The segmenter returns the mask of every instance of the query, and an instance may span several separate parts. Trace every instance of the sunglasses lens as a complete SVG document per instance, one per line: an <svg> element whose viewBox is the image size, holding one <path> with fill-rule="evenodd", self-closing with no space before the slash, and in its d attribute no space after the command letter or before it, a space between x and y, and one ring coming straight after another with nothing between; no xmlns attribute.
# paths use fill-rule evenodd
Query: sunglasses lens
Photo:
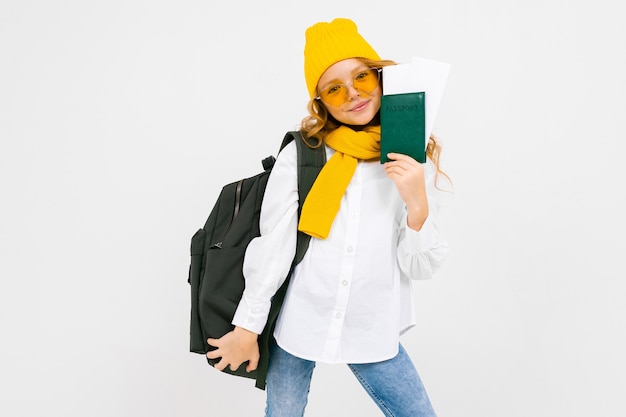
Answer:
<svg viewBox="0 0 626 417"><path fill-rule="evenodd" d="M375 69L368 69L368 70L358 73L353 80L352 86L361 93L369 94L378 86L379 80L379 72ZM336 84L328 87L321 91L320 97L324 102L333 106L341 106L346 101L348 93L348 86L341 84Z"/></svg>
<svg viewBox="0 0 626 417"><path fill-rule="evenodd" d="M377 87L378 83L378 71L372 69L357 74L353 84L356 89L362 92L369 93L373 91Z"/></svg>
<svg viewBox="0 0 626 417"><path fill-rule="evenodd" d="M339 106L345 102L347 95L347 86L338 84L329 87L322 91L320 95L321 99L325 102L331 105L335 106Z"/></svg>

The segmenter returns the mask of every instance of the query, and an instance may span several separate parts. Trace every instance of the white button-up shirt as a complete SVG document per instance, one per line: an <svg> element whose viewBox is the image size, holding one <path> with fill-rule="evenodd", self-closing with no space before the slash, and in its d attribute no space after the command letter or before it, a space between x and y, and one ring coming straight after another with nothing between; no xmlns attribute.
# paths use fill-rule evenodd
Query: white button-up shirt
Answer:
<svg viewBox="0 0 626 417"><path fill-rule="evenodd" d="M313 238L302 261L294 270L274 334L279 345L290 353L301 358L329 363L368 363L389 359L397 354L400 335L415 324L411 279L430 279L446 256L449 246L440 238L436 223L436 190L434 186L435 167L430 161L425 165L429 208L429 217L419 232L407 227L406 209L393 181L388 178L382 165L376 161L366 162L360 161L343 197L328 238L324 240ZM260 227L261 236L252 240L247 249L244 261L245 290L232 323L260 334L267 320L271 298L286 278L295 253L298 218L297 159L295 144L291 143L279 155L269 178L261 210ZM327 159L335 152L326 147Z"/></svg>

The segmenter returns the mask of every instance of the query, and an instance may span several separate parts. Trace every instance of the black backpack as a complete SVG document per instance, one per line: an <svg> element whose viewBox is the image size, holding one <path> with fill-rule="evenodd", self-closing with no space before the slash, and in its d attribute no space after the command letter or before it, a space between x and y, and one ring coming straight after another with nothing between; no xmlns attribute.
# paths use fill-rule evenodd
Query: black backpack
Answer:
<svg viewBox="0 0 626 417"><path fill-rule="evenodd" d="M245 286L242 270L244 255L249 242L259 235L259 220L261 205L268 178L275 161L275 157L271 156L262 161L264 171L257 175L224 186L204 226L195 233L191 241L191 261L188 281L191 287L190 351L204 355L215 348L206 343L207 338L219 338L234 329L231 322ZM279 152L292 140L296 141L298 157L299 214L304 200L326 160L324 146L312 148L306 145L300 132L288 132L283 139ZM255 371L246 372L247 361L234 371L227 367L223 371L238 376L256 379L256 388L264 389L268 363L269 347L276 319L280 310L289 281L289 275L272 300L268 321L258 340L260 353L259 365ZM291 268L301 261L308 247L310 236L298 231L296 254ZM220 359L207 359L212 367Z"/></svg>

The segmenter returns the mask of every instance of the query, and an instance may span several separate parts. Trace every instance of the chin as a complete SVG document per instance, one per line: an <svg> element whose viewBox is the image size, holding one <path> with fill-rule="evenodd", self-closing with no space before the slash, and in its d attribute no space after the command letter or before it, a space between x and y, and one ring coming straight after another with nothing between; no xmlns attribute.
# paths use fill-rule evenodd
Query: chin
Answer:
<svg viewBox="0 0 626 417"><path fill-rule="evenodd" d="M373 120L375 115L360 115L362 116L350 118L349 120L346 120L346 124L354 125L357 126L361 126L369 124Z"/></svg>

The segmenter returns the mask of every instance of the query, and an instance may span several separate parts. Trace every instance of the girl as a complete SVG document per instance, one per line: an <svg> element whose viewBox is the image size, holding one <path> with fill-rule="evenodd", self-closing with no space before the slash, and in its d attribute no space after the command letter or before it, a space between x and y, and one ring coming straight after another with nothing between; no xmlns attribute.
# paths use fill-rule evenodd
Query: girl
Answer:
<svg viewBox="0 0 626 417"><path fill-rule="evenodd" d="M296 229L314 236L303 260L294 270L280 315L277 321L269 358L266 417L303 417L315 361L347 364L359 381L386 416L405 417L436 416L416 370L399 341L400 335L415 324L411 279L430 279L446 257L447 244L440 238L436 222L435 179L437 174L439 145L430 137L427 164L421 164L406 155L390 153L390 162L380 164L380 129L379 112L382 92L380 69L392 61L383 61L359 33L355 24L347 19L336 19L329 23L320 22L307 29L304 56L305 78L310 98L309 113L300 126L304 137L325 147L327 161L305 201L299 219L295 144L288 145L279 155L270 176L263 202L260 224L261 235L249 244L244 261L245 290L233 320L236 329L221 338L207 341L218 349L206 354L210 358L221 358L215 369L235 368L249 360L248 371L256 368L259 356L257 338L265 326L271 298L287 276L296 248Z"/></svg>

